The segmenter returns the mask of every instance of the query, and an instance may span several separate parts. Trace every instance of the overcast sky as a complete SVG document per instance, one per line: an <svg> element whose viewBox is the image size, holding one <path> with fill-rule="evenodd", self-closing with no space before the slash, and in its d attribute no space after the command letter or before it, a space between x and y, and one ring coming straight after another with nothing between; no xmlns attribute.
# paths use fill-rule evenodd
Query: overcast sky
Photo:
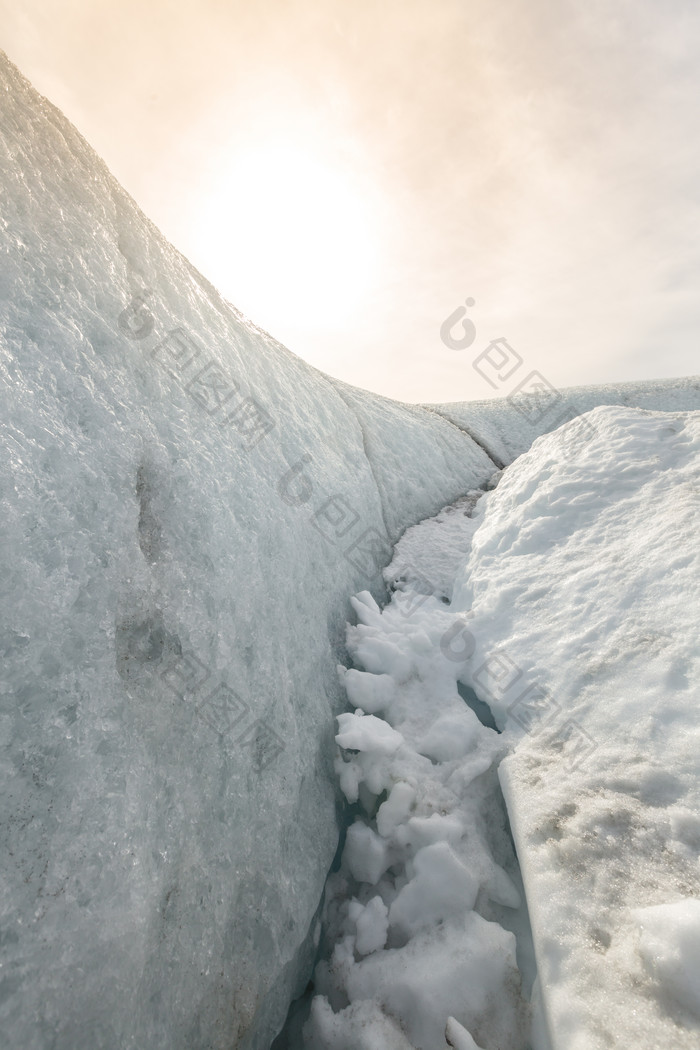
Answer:
<svg viewBox="0 0 700 1050"><path fill-rule="evenodd" d="M355 0L270 2L103 0L0 0L0 45L31 81L74 122L153 221L231 302L314 366L356 385L407 401L447 401L506 395L521 376L536 369L555 387L700 373L700 5L682 0ZM516 377L493 388L471 365L491 340L502 337L524 361ZM476 328L474 343L454 350L441 339L441 325L461 306ZM452 333L464 334L459 316Z"/></svg>

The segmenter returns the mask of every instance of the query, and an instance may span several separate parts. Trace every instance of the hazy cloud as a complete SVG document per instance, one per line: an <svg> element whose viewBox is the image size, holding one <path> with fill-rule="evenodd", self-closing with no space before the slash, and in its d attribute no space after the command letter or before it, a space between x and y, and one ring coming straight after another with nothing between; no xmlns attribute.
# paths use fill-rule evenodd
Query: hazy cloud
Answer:
<svg viewBox="0 0 700 1050"><path fill-rule="evenodd" d="M74 121L153 220L229 299L315 365L348 381L400 398L436 401L492 395L470 368L469 352L448 351L439 339L440 323L467 295L476 298L477 347L503 335L556 385L697 373L699 164L700 14L691 3L611 0L545 2L425 0L382 3L199 3L44 3L26 0L20 11L0 0L5 49L34 83ZM218 232L218 246L200 235L215 196L216 178L252 149L286 140L349 179L372 224L377 264L354 290L341 265L343 242L326 258L329 280L347 281L347 303L314 309L314 269L291 305L261 269L242 290L236 210ZM304 254L280 242L277 249L304 268Z"/></svg>

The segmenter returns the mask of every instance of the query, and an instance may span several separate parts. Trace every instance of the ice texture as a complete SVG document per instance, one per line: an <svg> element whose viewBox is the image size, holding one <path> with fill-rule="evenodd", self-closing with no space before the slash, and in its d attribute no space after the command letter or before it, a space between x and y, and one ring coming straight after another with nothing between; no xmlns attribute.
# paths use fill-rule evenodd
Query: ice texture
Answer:
<svg viewBox="0 0 700 1050"><path fill-rule="evenodd" d="M554 1050L602 1050L607 1047L688 1050L700 1041L700 648L700 549L697 538L700 489L700 413L598 407L579 420L539 440L503 473L498 487L477 503L471 551L455 583L451 611L463 617L473 650L461 676L491 708L512 752L499 766L529 902L546 1018Z"/></svg>
<svg viewBox="0 0 700 1050"><path fill-rule="evenodd" d="M557 429L568 421L582 415L599 406L613 406L634 407L648 410L677 411L696 410L700 408L700 375L660 380L652 382L632 382L595 386L583 386L549 390L538 397L526 398L515 392L501 399L425 406L446 418L475 438L500 466L508 464L528 450L536 438ZM511 387L518 389L515 376L505 384L499 381L498 386L506 391ZM523 363L522 372L528 371Z"/></svg>
<svg viewBox="0 0 700 1050"><path fill-rule="evenodd" d="M332 757L333 715L342 706L335 665L342 656L349 595L365 587L384 592L381 571L401 530L488 477L494 464L468 437L434 414L342 389L297 358L231 308L146 219L71 125L3 59L0 65L0 325L2 560L2 888L0 892L1 993L0 1030L7 1050L267 1048L311 970L314 918L338 837Z"/></svg>

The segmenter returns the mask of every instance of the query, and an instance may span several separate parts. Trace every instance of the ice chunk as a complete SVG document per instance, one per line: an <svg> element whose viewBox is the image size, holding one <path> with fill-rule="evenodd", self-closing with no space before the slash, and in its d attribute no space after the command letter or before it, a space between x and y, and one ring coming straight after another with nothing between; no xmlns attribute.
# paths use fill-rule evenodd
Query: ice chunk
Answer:
<svg viewBox="0 0 700 1050"><path fill-rule="evenodd" d="M378 831L385 838L389 838L396 829L405 823L416 801L416 791L411 785L403 782L399 782L393 785L389 797L380 807L377 813L376 820Z"/></svg>
<svg viewBox="0 0 700 1050"><path fill-rule="evenodd" d="M513 935L472 912L460 921L446 922L435 930L419 933L402 948L375 952L350 969L347 986L352 1001L370 999L380 1002L388 1015L399 1018L412 1046L423 1050L444 1045L446 1021L452 1015L483 1046L522 1047L523 1015L518 1013L517 1000L498 994L508 980L517 984Z"/></svg>
<svg viewBox="0 0 700 1050"><path fill-rule="evenodd" d="M375 896L364 906L357 901L351 902L349 912L350 919L355 922L356 934L355 949L361 955L367 955L384 947L388 928L388 909L380 896Z"/></svg>
<svg viewBox="0 0 700 1050"><path fill-rule="evenodd" d="M398 1023L394 1022L373 1000L359 1000L335 1014L329 1004L322 996L316 996L312 1003L310 1020L306 1028L308 1050L415 1050Z"/></svg>
<svg viewBox="0 0 700 1050"><path fill-rule="evenodd" d="M476 716L470 709L465 707L436 719L430 727L420 747L420 753L438 761L448 761L462 757L474 748L480 735L481 726Z"/></svg>
<svg viewBox="0 0 700 1050"><path fill-rule="evenodd" d="M390 863L390 853L387 843L371 828L358 819L348 830L343 855L344 862L352 876L359 882L363 882L373 885L377 883Z"/></svg>
<svg viewBox="0 0 700 1050"><path fill-rule="evenodd" d="M396 693L396 685L394 680L389 674L373 674L355 669L343 670L342 678L348 697L352 706L361 708L370 714L374 715L381 714L389 708Z"/></svg>
<svg viewBox="0 0 700 1050"><path fill-rule="evenodd" d="M324 914L324 952L315 972L316 1000L305 1029L305 1046L353 1045L362 1028L362 1045L392 1045L392 1029L386 1026L387 1015L400 1026L413 1050L446 1046L446 1030L462 1045L473 1046L472 1029L487 1045L522 1050L528 1039L528 1013L514 961L515 942L504 926L488 921L521 904L516 888L499 861L515 869L494 764L503 751L500 735L482 724L460 697L456 682L464 662L450 659L440 642L455 620L434 597L414 605L418 579L408 577L382 610L364 594L354 603L360 623L348 631L349 650L360 666L372 666L372 675L358 669L342 674L352 702L373 696L374 682L380 682L382 717L365 715L361 708L339 717L337 773L348 801L360 801L365 813L350 827L339 870L329 878ZM513 923L527 935L527 918L513 916Z"/></svg>
<svg viewBox="0 0 700 1050"><path fill-rule="evenodd" d="M394 899L389 912L389 923L407 935L411 935L424 926L442 921L456 914L471 910L474 906L479 888L479 881L455 855L448 843L440 842L422 848L416 853L413 863L415 874Z"/></svg>
<svg viewBox="0 0 700 1050"><path fill-rule="evenodd" d="M391 727L387 722L372 715L366 715L355 713L344 713L337 717L339 731L336 737L336 741L341 748L355 750L380 755L393 755L401 744L403 739L402 735Z"/></svg>

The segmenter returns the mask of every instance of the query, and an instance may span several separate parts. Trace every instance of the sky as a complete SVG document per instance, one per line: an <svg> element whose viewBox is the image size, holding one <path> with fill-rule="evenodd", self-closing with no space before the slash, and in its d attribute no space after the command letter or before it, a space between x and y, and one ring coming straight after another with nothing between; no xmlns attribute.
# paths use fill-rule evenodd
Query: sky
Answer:
<svg viewBox="0 0 700 1050"><path fill-rule="evenodd" d="M0 0L0 45L34 85L72 120L144 211L230 302L300 356L331 376L403 401L438 402L505 396L533 373L552 387L670 377L700 373L700 4L683 0L320 0L200 0L196 3L134 0Z"/></svg>

